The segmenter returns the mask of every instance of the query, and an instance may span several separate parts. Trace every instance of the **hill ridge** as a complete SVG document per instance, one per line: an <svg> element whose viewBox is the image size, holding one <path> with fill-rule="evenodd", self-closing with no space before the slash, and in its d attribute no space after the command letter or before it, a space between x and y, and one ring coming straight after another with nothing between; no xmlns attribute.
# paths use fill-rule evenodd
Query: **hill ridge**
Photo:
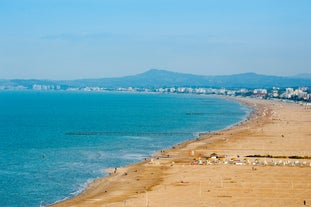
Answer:
<svg viewBox="0 0 311 207"><path fill-rule="evenodd" d="M20 85L31 89L35 84L42 85L47 85L56 84L68 87L98 87L114 89L115 88L129 87L142 88L180 87L192 87L231 88L270 88L274 86L277 87L288 87L311 86L311 80L308 75L287 77L264 75L251 72L229 75L218 75L214 76L198 75L187 73L172 72L172 71L161 69L151 69L139 74L113 78L84 79L72 80L37 80L33 79L25 80L21 79L7 80L0 80L0 89L4 86L16 86Z"/></svg>

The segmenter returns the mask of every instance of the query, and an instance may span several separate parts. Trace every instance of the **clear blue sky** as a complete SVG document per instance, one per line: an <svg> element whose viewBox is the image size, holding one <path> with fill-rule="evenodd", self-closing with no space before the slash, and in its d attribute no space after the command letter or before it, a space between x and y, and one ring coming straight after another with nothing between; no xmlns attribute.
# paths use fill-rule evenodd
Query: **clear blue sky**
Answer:
<svg viewBox="0 0 311 207"><path fill-rule="evenodd" d="M209 75L233 74L247 72L254 72L262 74L283 75L291 75L302 73L311 72L311 0L303 0L180 0L0 0L0 79L23 78L68 79L108 77L115 77L140 73L152 68L164 69L179 72Z"/></svg>

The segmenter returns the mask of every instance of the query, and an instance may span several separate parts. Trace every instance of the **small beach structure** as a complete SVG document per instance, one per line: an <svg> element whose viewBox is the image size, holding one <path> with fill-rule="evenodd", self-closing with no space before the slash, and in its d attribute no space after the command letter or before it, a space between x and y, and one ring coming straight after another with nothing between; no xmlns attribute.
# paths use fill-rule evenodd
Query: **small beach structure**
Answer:
<svg viewBox="0 0 311 207"><path fill-rule="evenodd" d="M219 157L217 153L212 153L211 155L210 153L210 158L215 159L217 159Z"/></svg>

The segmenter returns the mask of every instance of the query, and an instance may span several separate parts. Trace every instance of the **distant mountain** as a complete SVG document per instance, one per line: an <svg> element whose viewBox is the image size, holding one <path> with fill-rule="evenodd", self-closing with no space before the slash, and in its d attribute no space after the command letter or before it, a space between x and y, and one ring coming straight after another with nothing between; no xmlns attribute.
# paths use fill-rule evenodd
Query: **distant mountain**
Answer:
<svg viewBox="0 0 311 207"><path fill-rule="evenodd" d="M206 76L172 72L165 70L152 69L148 71L137 75L115 78L90 79L86 80L78 80L67 83L73 86L97 86L106 88L129 87L149 88L170 87L210 87L219 88L223 87L228 88L266 88L275 86L278 87L288 87L307 86L311 86L311 82L305 78L285 77L261 75L254 73L247 73L231 75L215 76Z"/></svg>
<svg viewBox="0 0 311 207"><path fill-rule="evenodd" d="M244 73L242 74L231 75L225 76L217 76L209 78L208 76L208 78L213 86L222 86L228 88L270 88L275 86L276 87L290 87L305 86L309 86L311 85L310 81L304 79L285 77L274 76L262 75L254 73Z"/></svg>
<svg viewBox="0 0 311 207"><path fill-rule="evenodd" d="M75 86L82 86L80 85L89 86L97 86L107 88L129 87L150 88L168 87L183 86L204 86L206 81L204 76L195 75L189 74L177 73L164 70L152 69L148 71L137 75L115 78L90 79L77 80L70 82L66 81L65 83Z"/></svg>
<svg viewBox="0 0 311 207"><path fill-rule="evenodd" d="M311 79L307 75L290 77L285 77L262 75L254 73L247 73L231 75L215 76L207 76L188 74L172 72L165 70L152 69L137 75L114 78L86 79L66 81L38 80L0 80L0 86L7 85L15 86L20 85L30 88L35 84L46 85L60 85L64 87L94 87L111 88L111 89L123 87L124 88L130 87L143 88L177 87L205 87L222 88L220 87L229 88L269 88L274 86L279 87L311 86Z"/></svg>
<svg viewBox="0 0 311 207"><path fill-rule="evenodd" d="M311 73L301 73L303 74L298 74L294 76L291 77L293 78L295 78L298 79L296 78L301 79L307 79L311 80Z"/></svg>

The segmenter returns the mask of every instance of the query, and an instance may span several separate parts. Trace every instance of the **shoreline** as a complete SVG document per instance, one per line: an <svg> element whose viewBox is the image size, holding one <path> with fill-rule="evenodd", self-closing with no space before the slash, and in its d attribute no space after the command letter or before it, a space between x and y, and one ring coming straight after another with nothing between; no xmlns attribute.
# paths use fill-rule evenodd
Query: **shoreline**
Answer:
<svg viewBox="0 0 311 207"><path fill-rule="evenodd" d="M124 172L123 168L127 168L136 165L144 164L147 160L148 163L151 159L153 159L157 157L168 158L165 156L163 156L159 153L173 149L178 146L197 141L198 140L205 136L226 130L239 125L244 122L249 120L251 116L253 116L255 109L250 106L251 105L244 104L240 101L236 99L233 97L222 96L216 95L206 95L209 97L215 97L215 98L227 100L235 102L246 108L246 116L240 121L234 124L229 125L224 128L219 130L202 132L197 132L193 133L193 134L197 135L192 138L188 139L164 149L156 151L147 158L145 158L145 160L138 161L128 165L124 166L117 167L119 170L122 169L121 171ZM102 180L107 179L114 174L115 168L106 168L102 170L108 174L101 177L96 178L89 182L87 182L86 186L84 189L77 191L80 192L76 194L72 197L68 197L63 199L47 205L47 206L52 207L56 207L61 204L70 200L74 199L89 190L90 185L91 185L96 182L96 183L100 181L97 180ZM188 96L193 96L193 94L185 94Z"/></svg>
<svg viewBox="0 0 311 207"><path fill-rule="evenodd" d="M178 196L185 193L179 191L180 187L191 187L195 189L205 187L206 183L199 182L194 178L202 175L202 173L206 174L206 169L199 169L205 167L214 172L209 172L210 176L218 177L219 172L226 172L231 173L230 179L235 176L239 176L236 172L236 167L243 169L247 167L253 170L266 171L269 166L251 166L245 165L241 166L233 165L221 165L218 163L214 165L191 165L194 159L201 156L206 158L203 162L207 162L207 155L214 153L226 155L228 160L234 157L239 157L244 158L248 155L255 154L265 154L282 155L281 153L298 156L301 152L300 148L290 151L285 148L291 148L285 145L284 149L274 150L263 140L259 139L260 135L265 138L264 132L266 127L275 125L270 122L279 121L279 125L285 124L280 120L276 119L277 105L284 105L281 107L302 107L288 103L284 103L275 101L226 97L225 98L236 101L253 109L245 120L238 123L225 129L209 133L201 133L198 138L180 143L168 149L159 151L151 158L141 162L117 169L116 172L110 170L110 176L94 180L82 193L70 199L51 205L56 207L67 206L146 206L146 201L151 206L156 205L151 200L152 196L157 196L162 195L157 200L168 206L176 206L179 201L175 199L164 198L163 193L174 196L177 192ZM202 192L200 189L200 202L205 202L218 201L213 206L226 206L225 200L232 204L246 204L250 199L232 199L232 196L214 197L202 199ZM198 206L194 201L193 205L189 203L192 197L197 197L197 195L193 195L177 205L180 206ZM311 149L304 148L303 153L311 155ZM311 175L311 167L301 167ZM214 190L209 189L203 194L212 194L208 192L217 191L218 185ZM267 143L278 142L279 136L274 140ZM308 114L307 120L308 122L311 110L307 110ZM311 182L311 177L304 174L307 179ZM246 192L251 193L252 189L245 189ZM251 147L255 143L261 147ZM259 183L250 183L255 187ZM311 186L307 186L307 191L311 190ZM213 183L209 177L209 185ZM255 137L252 139L246 139L250 136ZM221 183L228 182L222 179ZM308 140L302 139L309 144ZM264 197L256 200L261 201ZM272 202L270 206L276 205ZM257 201L253 206L258 205ZM193 166L198 167L193 170ZM281 168L291 168L286 166ZM204 180L203 175L200 180ZM191 175L195 177L190 179ZM172 185L172 179L175 180ZM276 133L275 129L272 133Z"/></svg>

